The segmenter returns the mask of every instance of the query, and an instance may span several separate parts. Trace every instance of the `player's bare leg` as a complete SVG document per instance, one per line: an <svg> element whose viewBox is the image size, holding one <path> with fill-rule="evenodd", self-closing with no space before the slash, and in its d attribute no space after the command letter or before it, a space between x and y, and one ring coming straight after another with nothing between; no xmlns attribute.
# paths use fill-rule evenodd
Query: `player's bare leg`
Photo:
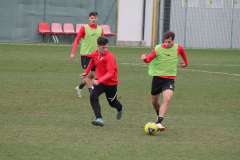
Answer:
<svg viewBox="0 0 240 160"><path fill-rule="evenodd" d="M80 99L82 96L81 94L82 90L86 84L84 80L85 79L81 79L81 81L80 85L76 86L75 89L77 93L77 95Z"/></svg>
<svg viewBox="0 0 240 160"><path fill-rule="evenodd" d="M93 88L93 81L95 77L94 72L90 72L89 76L88 74L88 79L87 86L90 93L91 93L91 92Z"/></svg>
<svg viewBox="0 0 240 160"><path fill-rule="evenodd" d="M160 102L160 95L159 94L157 95L152 95L152 104L157 114L157 119L156 123L160 131L164 131L165 129L165 128L161 123L161 122L163 119L164 118L159 116L160 108L161 108L160 105L161 107Z"/></svg>
<svg viewBox="0 0 240 160"><path fill-rule="evenodd" d="M88 76L90 79L94 79L95 77L95 76L93 71L91 71Z"/></svg>
<svg viewBox="0 0 240 160"><path fill-rule="evenodd" d="M94 72L90 72L88 76L84 78L86 85L90 93L91 93L91 92L93 88Z"/></svg>
<svg viewBox="0 0 240 160"><path fill-rule="evenodd" d="M159 115L160 101L160 95L159 94L157 95L152 95L152 103L153 107L156 112L157 115Z"/></svg>
<svg viewBox="0 0 240 160"><path fill-rule="evenodd" d="M159 114L159 116L164 117L168 110L170 101L173 95L173 91L169 89L168 89L164 91L163 92L163 98L162 103L160 107Z"/></svg>
<svg viewBox="0 0 240 160"><path fill-rule="evenodd" d="M77 87L75 88L77 92L77 96L80 98L82 97L81 93L83 88L84 88L86 84L89 90L90 93L93 85L94 73L95 72L90 72L88 76L86 77L82 77L81 82L79 86L75 86Z"/></svg>
<svg viewBox="0 0 240 160"><path fill-rule="evenodd" d="M92 88L93 86L93 79L89 78L90 77L85 77L84 80L86 84L86 85L88 88Z"/></svg>
<svg viewBox="0 0 240 160"><path fill-rule="evenodd" d="M160 131L164 131L165 129L165 128L161 123L168 110L170 101L173 95L173 91L169 89L165 90L163 92L163 96L162 105L161 103L159 111L159 115L158 119L157 124L160 130Z"/></svg>

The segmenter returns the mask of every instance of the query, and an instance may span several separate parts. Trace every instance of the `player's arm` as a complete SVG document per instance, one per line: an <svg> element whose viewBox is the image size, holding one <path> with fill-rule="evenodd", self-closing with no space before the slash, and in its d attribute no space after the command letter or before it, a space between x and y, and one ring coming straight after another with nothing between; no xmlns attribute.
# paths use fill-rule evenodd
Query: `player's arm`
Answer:
<svg viewBox="0 0 240 160"><path fill-rule="evenodd" d="M142 53L141 58L145 63L149 63L155 58L157 54L155 50L152 50L152 52L148 54L143 54Z"/></svg>
<svg viewBox="0 0 240 160"><path fill-rule="evenodd" d="M186 52L183 46L179 45L178 48L178 53L181 57L183 61L184 62L180 62L180 66L183 67L183 68L188 66L188 61L187 57Z"/></svg>
<svg viewBox="0 0 240 160"><path fill-rule="evenodd" d="M76 52L78 47L78 45L81 39L84 38L85 34L85 28L86 27L82 26L79 31L75 39L74 40L70 55L70 59L72 59L76 56Z"/></svg>
<svg viewBox="0 0 240 160"><path fill-rule="evenodd" d="M97 80L96 79L94 83L97 85L107 80L108 79L109 79L114 75L115 67L116 69L116 64L115 60L111 55L107 60L107 64L106 69L107 67L107 72Z"/></svg>

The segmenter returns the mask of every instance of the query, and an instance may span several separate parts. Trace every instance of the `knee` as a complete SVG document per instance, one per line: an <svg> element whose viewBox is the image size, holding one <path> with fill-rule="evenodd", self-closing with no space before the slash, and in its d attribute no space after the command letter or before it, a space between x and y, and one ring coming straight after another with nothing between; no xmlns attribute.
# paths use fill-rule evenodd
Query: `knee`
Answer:
<svg viewBox="0 0 240 160"><path fill-rule="evenodd" d="M171 100L171 96L165 96L163 99L163 103L167 105L169 104Z"/></svg>
<svg viewBox="0 0 240 160"><path fill-rule="evenodd" d="M114 101L108 100L109 105L113 107L117 106L119 103L120 102L116 99L112 100Z"/></svg>
<svg viewBox="0 0 240 160"><path fill-rule="evenodd" d="M155 100L152 100L152 105L154 106L158 106L159 104L159 102Z"/></svg>
<svg viewBox="0 0 240 160"><path fill-rule="evenodd" d="M114 106L116 103L114 99L114 101L108 100L108 102L110 106Z"/></svg>
<svg viewBox="0 0 240 160"><path fill-rule="evenodd" d="M151 101L153 106L158 106L159 104L159 96L152 96Z"/></svg>
<svg viewBox="0 0 240 160"><path fill-rule="evenodd" d="M165 99L163 100L163 104L168 105L169 105L170 101L170 98Z"/></svg>

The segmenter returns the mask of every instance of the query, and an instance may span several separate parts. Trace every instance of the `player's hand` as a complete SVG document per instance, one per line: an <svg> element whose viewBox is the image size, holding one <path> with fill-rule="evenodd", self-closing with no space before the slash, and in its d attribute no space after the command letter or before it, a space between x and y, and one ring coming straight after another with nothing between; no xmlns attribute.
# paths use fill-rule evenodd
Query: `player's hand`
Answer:
<svg viewBox="0 0 240 160"><path fill-rule="evenodd" d="M95 85L99 85L99 82L97 80L93 80L93 84Z"/></svg>
<svg viewBox="0 0 240 160"><path fill-rule="evenodd" d="M145 55L147 54L142 54L141 56L141 60L145 60L147 56Z"/></svg>
<svg viewBox="0 0 240 160"><path fill-rule="evenodd" d="M180 62L180 67L182 68L186 68L188 65L183 62Z"/></svg>
<svg viewBox="0 0 240 160"><path fill-rule="evenodd" d="M75 58L75 55L71 53L69 58L69 62L72 63L74 58Z"/></svg>
<svg viewBox="0 0 240 160"><path fill-rule="evenodd" d="M86 75L83 79L86 84L88 87L88 88L92 88L93 84L93 80L89 78L88 78Z"/></svg>
<svg viewBox="0 0 240 160"><path fill-rule="evenodd" d="M85 72L83 73L81 73L80 76L82 78L86 77L87 75Z"/></svg>

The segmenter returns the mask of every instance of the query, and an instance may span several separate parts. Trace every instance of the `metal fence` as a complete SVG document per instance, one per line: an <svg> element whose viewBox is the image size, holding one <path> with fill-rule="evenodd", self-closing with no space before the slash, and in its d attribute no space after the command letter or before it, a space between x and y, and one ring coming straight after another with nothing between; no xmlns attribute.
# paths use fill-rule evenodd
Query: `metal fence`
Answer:
<svg viewBox="0 0 240 160"><path fill-rule="evenodd" d="M89 12L93 11L97 11L99 14L99 24L109 24L113 32L117 31L116 30L116 23L117 7L116 0L54 0L0 0L0 23L1 21L0 30L0 42L39 42L42 40L40 35L38 35L37 30L38 23L41 21L45 21L49 23L56 22L64 23L69 22L74 24L81 23L88 23L88 16Z"/></svg>
<svg viewBox="0 0 240 160"><path fill-rule="evenodd" d="M182 44L186 47L191 48L240 48L240 28L239 30L240 22L240 0L172 0L169 15L164 12L164 7L168 6L163 4L170 0L162 0L161 3L160 21L159 32L159 38L160 40L164 31L164 26L169 26L169 30L176 32L176 41ZM170 21L164 18L165 17L170 17Z"/></svg>

